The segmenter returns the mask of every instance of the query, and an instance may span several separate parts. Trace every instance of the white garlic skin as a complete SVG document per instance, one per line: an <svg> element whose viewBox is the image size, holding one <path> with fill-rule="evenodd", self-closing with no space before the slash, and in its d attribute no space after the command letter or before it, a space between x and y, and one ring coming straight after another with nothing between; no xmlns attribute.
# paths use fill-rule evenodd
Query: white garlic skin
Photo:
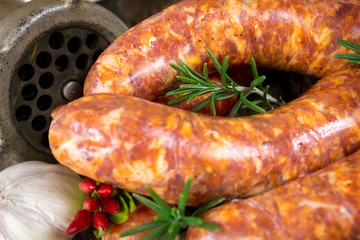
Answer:
<svg viewBox="0 0 360 240"><path fill-rule="evenodd" d="M0 172L0 240L34 240L45 239L58 240L71 239L65 236L65 232L73 217L77 211L81 209L85 194L79 190L79 184L81 180L80 176L68 168L59 164L51 164L38 161L27 161L9 167Z"/></svg>

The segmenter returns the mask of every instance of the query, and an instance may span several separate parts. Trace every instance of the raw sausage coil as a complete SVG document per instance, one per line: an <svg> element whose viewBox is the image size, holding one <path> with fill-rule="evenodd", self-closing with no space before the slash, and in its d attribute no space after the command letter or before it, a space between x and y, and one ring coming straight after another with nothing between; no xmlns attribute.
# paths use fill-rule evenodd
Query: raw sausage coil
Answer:
<svg viewBox="0 0 360 240"><path fill-rule="evenodd" d="M353 152L360 147L360 68L339 71L323 78L298 99L263 114L237 118L213 117L173 108L134 97L110 94L100 94L89 96L76 100L54 112L49 134L50 146L57 160L82 175L104 182L112 183L131 192L146 194L145 185L153 188L162 198L171 203L176 203L187 179L192 176L193 183L188 202L194 206L224 196L230 198L250 196L282 184L288 181L321 168L340 158Z"/></svg>
<svg viewBox="0 0 360 240"><path fill-rule="evenodd" d="M225 240L242 239L259 239L263 240L292 239L324 239L328 240L347 239L360 239L360 151L357 152L321 170L293 181L263 194L244 200L235 200L210 210L203 215L203 219L219 226L221 231L215 232L208 231L198 228L190 228L185 239L192 240L212 240L221 239Z"/></svg>
<svg viewBox="0 0 360 240"><path fill-rule="evenodd" d="M322 0L280 0L275 2L271 0L244 1L238 0L185 0L168 8L144 21L123 34L110 45L94 64L87 77L84 90L85 95L107 92L135 96L155 101L177 82L175 77L176 73L169 65L180 59L193 68L200 71L204 62L209 62L207 50L212 50L220 61L227 55L231 58L228 66L233 67L249 64L250 58L254 57L259 67L287 71L291 71L311 75L320 78L351 65L345 61L333 57L334 53L349 52L344 48L337 45L337 40L343 39L357 43L360 39L360 5L358 1Z"/></svg>

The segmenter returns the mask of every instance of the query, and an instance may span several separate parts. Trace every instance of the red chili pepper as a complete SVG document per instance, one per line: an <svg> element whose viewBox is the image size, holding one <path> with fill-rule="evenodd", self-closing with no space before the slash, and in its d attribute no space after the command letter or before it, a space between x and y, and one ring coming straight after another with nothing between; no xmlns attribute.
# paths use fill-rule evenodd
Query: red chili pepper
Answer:
<svg viewBox="0 0 360 240"><path fill-rule="evenodd" d="M113 192L113 187L111 185L103 183L102 182L99 186L98 184L96 191L99 197L103 198L107 198L107 197L111 196L111 195Z"/></svg>
<svg viewBox="0 0 360 240"><path fill-rule="evenodd" d="M119 203L113 198L109 197L100 200L100 206L102 209L102 210L111 214L115 214L120 211L120 207Z"/></svg>
<svg viewBox="0 0 360 240"><path fill-rule="evenodd" d="M89 178L84 178L80 183L80 187L81 191L85 192L83 193L91 194L97 187L95 181Z"/></svg>
<svg viewBox="0 0 360 240"><path fill-rule="evenodd" d="M77 212L72 221L69 225L66 231L66 236L72 235L86 230L87 228L91 226L92 220L92 214L89 212L85 210L81 210Z"/></svg>
<svg viewBox="0 0 360 240"><path fill-rule="evenodd" d="M93 197L89 196L90 197L86 197L83 203L83 206L86 211L92 212L96 210L99 206L99 203L97 199Z"/></svg>
<svg viewBox="0 0 360 240"><path fill-rule="evenodd" d="M99 212L101 211L97 212L96 212L93 217L93 224L96 229L99 230L106 232L108 230L109 226L109 220L107 216L104 212Z"/></svg>

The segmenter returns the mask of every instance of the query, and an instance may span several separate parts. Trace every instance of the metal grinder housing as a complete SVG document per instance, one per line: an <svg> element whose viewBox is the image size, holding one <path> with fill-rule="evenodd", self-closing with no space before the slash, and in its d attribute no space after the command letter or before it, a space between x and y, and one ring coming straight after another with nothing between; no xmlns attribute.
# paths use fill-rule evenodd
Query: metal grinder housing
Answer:
<svg viewBox="0 0 360 240"><path fill-rule="evenodd" d="M105 48L117 37L127 29L124 23L115 14L95 3L76 0L34 0L26 3L19 0L0 1L0 119L0 170L15 163L30 160L39 160L49 162L55 162L48 145L48 131L51 120L51 112L57 107L75 99L82 95L83 82L90 67Z"/></svg>

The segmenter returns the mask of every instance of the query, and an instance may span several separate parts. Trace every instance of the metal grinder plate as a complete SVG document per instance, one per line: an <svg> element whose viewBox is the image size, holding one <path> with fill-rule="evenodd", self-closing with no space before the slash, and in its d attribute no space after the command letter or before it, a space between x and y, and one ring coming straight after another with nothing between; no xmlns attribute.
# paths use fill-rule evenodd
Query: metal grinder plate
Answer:
<svg viewBox="0 0 360 240"><path fill-rule="evenodd" d="M95 32L80 28L73 27L58 30L42 37L40 41L35 43L27 51L21 61L16 64L15 73L11 81L10 90L10 98L12 114L15 123L15 127L28 142L38 150L50 153L48 138L48 131L51 119L50 115L52 110L57 107L82 96L83 85L85 77L91 66L104 49L109 45L108 41L100 35Z"/></svg>
<svg viewBox="0 0 360 240"><path fill-rule="evenodd" d="M82 96L84 80L91 66L104 49L120 35L128 29L118 16L98 4L77 0L34 0L27 2L9 0L0 3L7 11L0 12L0 147L0 171L8 166L22 161L37 160L48 162L56 162L51 154L48 141L48 131L51 120L51 112L57 107Z"/></svg>

